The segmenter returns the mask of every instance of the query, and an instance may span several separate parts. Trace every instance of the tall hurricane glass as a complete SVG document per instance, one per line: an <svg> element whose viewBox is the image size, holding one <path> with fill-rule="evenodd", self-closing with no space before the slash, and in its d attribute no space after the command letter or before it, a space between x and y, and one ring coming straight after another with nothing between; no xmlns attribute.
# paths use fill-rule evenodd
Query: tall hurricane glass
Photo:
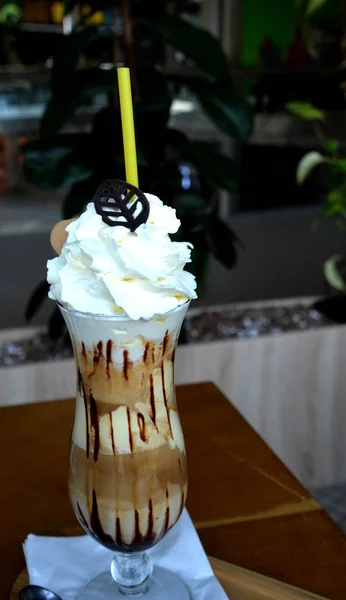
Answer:
<svg viewBox="0 0 346 600"><path fill-rule="evenodd" d="M191 598L185 584L169 571L154 566L145 551L153 546L175 525L181 514L185 503L187 490L187 474L184 441L176 403L174 383L174 356L180 329L188 306L188 302L173 311L149 320L132 320L122 315L111 317L90 315L73 311L60 306L72 339L77 369L77 392L75 417L71 440L69 471L69 492L74 511L83 529L99 543L113 551L115 555L109 572L98 575L81 590L79 599L115 600L125 596L167 600Z"/></svg>

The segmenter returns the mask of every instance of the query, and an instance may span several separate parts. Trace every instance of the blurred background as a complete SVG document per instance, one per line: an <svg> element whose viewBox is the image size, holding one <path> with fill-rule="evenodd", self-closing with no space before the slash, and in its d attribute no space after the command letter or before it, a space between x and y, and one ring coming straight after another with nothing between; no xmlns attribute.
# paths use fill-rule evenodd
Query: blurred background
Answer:
<svg viewBox="0 0 346 600"><path fill-rule="evenodd" d="M192 269L199 282L199 298L189 316L184 336L190 344L178 352L177 383L213 379L307 487L329 487L346 482L343 392L346 382L343 363L346 314L345 278L346 144L346 0L122 0L104 1L3 0L0 4L0 246L2 273L0 292L0 370L5 382L4 403L13 403L73 396L74 381L73 364L64 342L61 319L47 298L46 261L53 255L48 232L59 219L79 215L104 177L125 178L115 66L127 64L132 73L141 190L158 194L163 201L175 208L183 224L178 238L194 242ZM53 370L42 366L46 358L58 358Z"/></svg>
<svg viewBox="0 0 346 600"><path fill-rule="evenodd" d="M144 70L156 69L167 76L174 99L170 105L170 126L184 132L190 140L204 143L230 157L237 168L237 182L223 182L223 172L213 182L219 214L239 238L237 265L230 270L213 256L200 302L206 305L228 302L324 294L323 262L331 255L342 252L345 236L332 221L323 222L317 230L312 227L324 201L327 185L325 171L319 170L302 186L297 184L295 175L298 162L309 151L320 148L319 132L312 121L298 118L284 107L291 101L308 101L327 112L325 139L337 139L343 147L345 95L342 86L346 46L344 30L346 3L341 0L317 2L302 16L304 1L286 0L216 0L86 3L77 4L43 0L2 2L0 16L0 241L5 271L0 293L0 328L23 325L26 302L35 282L44 279L46 259L51 255L47 234L61 214L61 205L72 178L55 176L55 182L44 180L44 175L22 170L22 150L27 141L39 137L40 121L52 92L51 74L55 55L62 48L62 40L84 16L84 23L98 32L87 44L81 41L78 69L128 61L127 41L124 36L124 5L133 24L135 39L133 54L148 88L153 84ZM176 15L188 24L204 28L218 38L226 56L232 83L253 111L253 125L248 115L227 114L227 105L217 114L217 99L202 98L202 104L192 85L184 85L184 79L193 77L202 70L209 80L214 72L195 67L189 30L175 40L167 29L144 27L141 21L157 24L168 16ZM109 86L102 81L84 82L89 89L51 132L69 134L84 134L93 128L94 118L101 108L109 105ZM182 191L194 178L194 165L180 165ZM238 136L229 135L233 118L242 129L241 118L249 121ZM46 307L35 316L35 322L45 323L50 308ZM60 97L54 110L62 113L65 99ZM57 80L57 86L70 86L69 81ZM65 17L65 4L72 11ZM90 181L90 198L95 187ZM217 61L214 54L210 54L210 62ZM114 164L113 176L118 175Z"/></svg>

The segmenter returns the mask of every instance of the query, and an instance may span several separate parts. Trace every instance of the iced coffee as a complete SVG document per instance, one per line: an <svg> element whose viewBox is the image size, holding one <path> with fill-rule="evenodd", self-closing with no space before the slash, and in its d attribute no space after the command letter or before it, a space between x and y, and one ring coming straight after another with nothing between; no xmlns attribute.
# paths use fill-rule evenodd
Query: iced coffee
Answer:
<svg viewBox="0 0 346 600"><path fill-rule="evenodd" d="M62 309L73 340L78 371L78 392L69 468L69 490L74 510L82 527L104 545L115 550L140 551L152 546L175 524L184 507L187 489L187 479L184 441L176 405L173 374L175 349L180 328L186 309L185 305L167 315L137 322L126 319L93 319Z"/></svg>
<svg viewBox="0 0 346 600"><path fill-rule="evenodd" d="M50 296L58 301L72 339L77 369L77 397L69 466L69 490L74 510L82 527L97 540L108 548L128 553L142 551L159 541L178 519L186 501L187 480L184 441L176 404L174 385L174 356L180 329L190 299L195 297L195 278L183 268L190 261L191 247L188 243L171 241L170 235L177 231L180 223L173 209L164 205L157 197L147 194L146 222L139 222L141 208L131 201L121 214L112 202L105 216L102 203L90 203L84 213L67 227L68 236L60 255L48 263L48 280L51 285ZM112 195L112 183L105 182L101 196ZM120 204L126 200L128 184L123 184ZM131 222L137 223L134 232Z"/></svg>

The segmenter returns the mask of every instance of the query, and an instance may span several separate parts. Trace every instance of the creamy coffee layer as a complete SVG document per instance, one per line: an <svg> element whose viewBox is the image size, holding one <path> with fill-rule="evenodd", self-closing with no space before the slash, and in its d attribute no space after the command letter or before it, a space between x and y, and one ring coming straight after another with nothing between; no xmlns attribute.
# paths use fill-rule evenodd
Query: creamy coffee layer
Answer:
<svg viewBox="0 0 346 600"><path fill-rule="evenodd" d="M139 551L151 546L160 540L165 533L174 525L180 516L185 503L187 489L186 464L184 454L177 450L172 451L163 447L138 453L114 456L100 454L94 470L90 470L90 459L86 459L86 453L77 446L73 445L71 456L69 487L74 509L80 523L85 530L109 548L126 551Z"/></svg>
<svg viewBox="0 0 346 600"><path fill-rule="evenodd" d="M90 349L82 341L81 348L76 348L78 371L78 384L77 411L73 433L73 441L88 452L92 451L96 461L99 452L110 454L135 452L168 443L171 448L177 446L184 452L184 443L179 418L177 413L174 386L174 354L177 331L169 333L167 329L161 342L142 341L143 353L140 359L134 362L129 359L131 352L131 343L126 343L121 346L123 360L121 364L113 359L113 347L118 355L119 349L110 339L105 343L100 341ZM138 345L138 336L133 342Z"/></svg>
<svg viewBox="0 0 346 600"><path fill-rule="evenodd" d="M77 516L83 528L109 548L127 551L137 551L153 545L174 525L181 513L186 499L187 481L184 441L176 404L174 385L174 359L176 343L185 310L161 317L150 327L147 321L136 323L136 333L132 331L133 323L127 320L117 323L110 329L109 322L100 319L99 327L89 321L72 316L66 319L73 339L78 373L78 388L75 421L73 430L69 482L70 496ZM108 335L103 337L105 323Z"/></svg>

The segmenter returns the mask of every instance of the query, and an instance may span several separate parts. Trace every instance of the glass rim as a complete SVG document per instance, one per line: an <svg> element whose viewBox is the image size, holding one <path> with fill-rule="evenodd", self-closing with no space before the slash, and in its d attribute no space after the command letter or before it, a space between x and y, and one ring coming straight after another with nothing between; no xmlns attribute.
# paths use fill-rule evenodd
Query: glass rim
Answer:
<svg viewBox="0 0 346 600"><path fill-rule="evenodd" d="M169 311L165 313L156 313L148 319L142 317L138 319L133 319L126 314L102 315L104 314L82 312L74 309L72 309L62 303L63 302L55 301L61 311L73 315L83 318L104 321L121 321L144 322L148 322L152 320L152 319L165 317L175 313L186 307L191 303L191 299L187 299L184 303Z"/></svg>

